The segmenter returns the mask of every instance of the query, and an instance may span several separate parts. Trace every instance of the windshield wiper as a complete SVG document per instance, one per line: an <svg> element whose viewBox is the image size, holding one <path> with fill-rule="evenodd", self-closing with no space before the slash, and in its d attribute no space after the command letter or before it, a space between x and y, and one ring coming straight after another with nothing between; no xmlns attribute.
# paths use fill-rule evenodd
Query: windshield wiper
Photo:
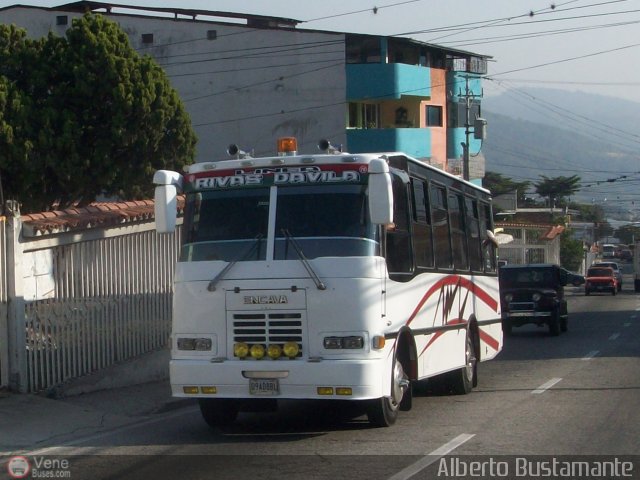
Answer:
<svg viewBox="0 0 640 480"><path fill-rule="evenodd" d="M314 282L319 290L325 290L326 286L319 278L311 266L308 260L305 256L302 250L298 244L296 240L290 233L287 229L282 229L281 231L285 237L288 243L290 242L303 265Z"/></svg>
<svg viewBox="0 0 640 480"><path fill-rule="evenodd" d="M246 260L248 258L259 248L263 236L260 232L255 238L254 236L254 241L247 250L226 265L210 282L207 287L208 291L216 291L216 285L237 262Z"/></svg>

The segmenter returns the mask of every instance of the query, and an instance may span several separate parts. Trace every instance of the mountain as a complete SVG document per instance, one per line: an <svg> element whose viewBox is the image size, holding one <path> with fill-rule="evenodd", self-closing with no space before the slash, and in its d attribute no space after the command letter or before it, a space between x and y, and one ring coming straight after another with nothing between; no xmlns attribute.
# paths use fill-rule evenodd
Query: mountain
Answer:
<svg viewBox="0 0 640 480"><path fill-rule="evenodd" d="M630 210L635 204L640 176L640 115L640 104L606 96L546 89L515 90L499 96L488 96L483 99L483 116L488 122L488 135L482 148L486 161L486 170L497 172L515 180L537 182L542 174L548 177L579 175L583 188L573 199L587 203L597 203L614 209Z"/></svg>

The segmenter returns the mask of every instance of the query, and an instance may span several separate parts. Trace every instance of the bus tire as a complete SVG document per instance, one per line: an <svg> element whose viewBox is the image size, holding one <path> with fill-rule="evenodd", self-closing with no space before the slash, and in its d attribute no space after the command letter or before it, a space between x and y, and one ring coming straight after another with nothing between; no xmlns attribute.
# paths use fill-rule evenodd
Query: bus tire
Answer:
<svg viewBox="0 0 640 480"><path fill-rule="evenodd" d="M473 335L470 330L467 330L466 335L465 360L465 366L451 373L451 388L454 394L458 395L462 395L470 393L474 385L477 385L477 357L474 339Z"/></svg>
<svg viewBox="0 0 640 480"><path fill-rule="evenodd" d="M392 377L391 392L391 396L370 400L367 409L367 416L371 425L378 427L388 427L392 425L396 422L401 405L405 408L410 407L410 401L403 397L406 395L411 395L411 385L401 363L395 357Z"/></svg>
<svg viewBox="0 0 640 480"><path fill-rule="evenodd" d="M201 413L206 423L213 428L232 424L236 419L239 412L239 402L234 399L222 399L200 398L198 400Z"/></svg>

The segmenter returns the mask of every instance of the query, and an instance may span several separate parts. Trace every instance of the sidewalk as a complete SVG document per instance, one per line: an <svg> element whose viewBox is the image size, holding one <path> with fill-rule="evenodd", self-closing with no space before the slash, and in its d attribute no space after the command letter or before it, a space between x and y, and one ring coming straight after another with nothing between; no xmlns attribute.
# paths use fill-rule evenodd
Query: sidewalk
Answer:
<svg viewBox="0 0 640 480"><path fill-rule="evenodd" d="M169 410L196 403L191 399L172 398L168 375L168 352L162 351L141 357L139 360L112 367L97 374L79 378L45 394L23 394L0 391L0 456L21 451L30 451L63 444L75 437L110 430Z"/></svg>

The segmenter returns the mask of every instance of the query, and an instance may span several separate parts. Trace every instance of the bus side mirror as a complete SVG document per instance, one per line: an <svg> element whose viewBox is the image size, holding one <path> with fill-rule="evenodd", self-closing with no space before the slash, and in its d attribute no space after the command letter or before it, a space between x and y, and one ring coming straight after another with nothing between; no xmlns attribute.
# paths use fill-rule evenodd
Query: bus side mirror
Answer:
<svg viewBox="0 0 640 480"><path fill-rule="evenodd" d="M175 233L177 214L177 186L181 186L182 182L182 176L175 172L164 170L159 170L154 175L153 181L156 185L154 199L154 203L156 230L159 233Z"/></svg>
<svg viewBox="0 0 640 480"><path fill-rule="evenodd" d="M382 158L372 160L369 164L368 170L369 176L369 186L368 190L370 219L373 224L387 225L393 223L393 198L391 176L387 162Z"/></svg>

